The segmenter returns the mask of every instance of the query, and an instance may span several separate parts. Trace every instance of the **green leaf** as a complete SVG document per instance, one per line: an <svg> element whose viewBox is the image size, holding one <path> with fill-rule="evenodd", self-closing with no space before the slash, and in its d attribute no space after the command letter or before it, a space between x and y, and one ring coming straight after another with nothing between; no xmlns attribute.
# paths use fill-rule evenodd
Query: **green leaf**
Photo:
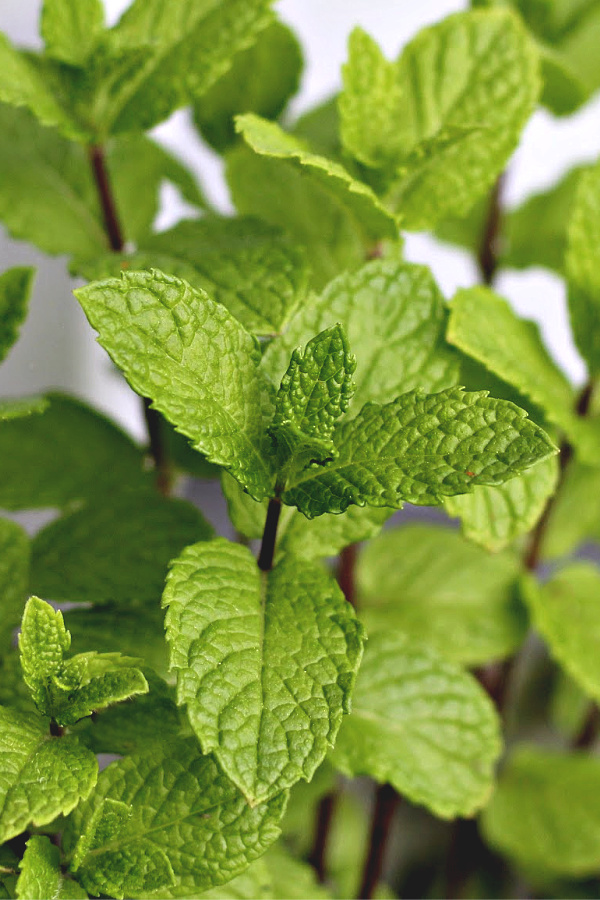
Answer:
<svg viewBox="0 0 600 900"><path fill-rule="evenodd" d="M83 65L97 44L104 27L104 8L101 0L77 0L76 4L67 0L44 0L41 16L41 33L46 46L46 53L53 58L70 65L79 66Z"/></svg>
<svg viewBox="0 0 600 900"><path fill-rule="evenodd" d="M308 143L313 151L327 157L334 159L342 159L343 153L340 138L340 120L338 106L338 95L334 95L317 106L310 109L296 120L292 128L292 134Z"/></svg>
<svg viewBox="0 0 600 900"><path fill-rule="evenodd" d="M178 674L178 702L187 705L189 719L206 752L213 751L226 772L254 805L302 778L309 780L333 742L348 704L362 651L362 629L336 584L321 567L285 558L269 575L261 574L248 549L220 540L187 548L172 567L162 603L169 608L166 618L167 639L171 647L171 665Z"/></svg>
<svg viewBox="0 0 600 900"><path fill-rule="evenodd" d="M4 271L0 277L0 362L5 358L9 349L17 339L20 327L25 318L35 270L29 267L15 267Z"/></svg>
<svg viewBox="0 0 600 900"><path fill-rule="evenodd" d="M154 890L167 897L171 889L196 896L204 890L231 880L266 850L279 834L278 823L285 806L285 794L252 808L210 757L200 756L195 739L168 742L161 748L153 747L146 753L127 757L111 765L100 774L97 787L88 802L80 805L67 824L62 846L71 860L70 867L89 892L109 894L119 899L125 897L146 897Z"/></svg>
<svg viewBox="0 0 600 900"><path fill-rule="evenodd" d="M231 67L201 98L194 106L194 120L205 140L220 153L237 141L233 118L239 113L253 112L268 119L277 119L289 100L297 92L303 63L301 49L293 32L279 21L274 21L258 35L253 45L239 53L233 59Z"/></svg>
<svg viewBox="0 0 600 900"><path fill-rule="evenodd" d="M20 864L20 873L16 887L16 892L18 900L46 900L50 898L54 900L86 900L88 895L75 881L65 878L61 870L60 861L60 851L58 847L53 845L49 837L42 835L33 835L27 842L25 853Z"/></svg>
<svg viewBox="0 0 600 900"><path fill-rule="evenodd" d="M148 129L162 121L176 109L203 95L230 67L235 54L251 45L257 34L272 21L269 0L227 0L197 3L190 7L187 0L134 0L110 35L110 53L143 49L136 66L131 66L126 78L112 78L97 91L94 114L96 128L105 133Z"/></svg>
<svg viewBox="0 0 600 900"><path fill-rule="evenodd" d="M2 398L0 401L0 422L3 422L40 413L45 411L48 405L48 400L44 397L39 395L25 398Z"/></svg>
<svg viewBox="0 0 600 900"><path fill-rule="evenodd" d="M25 714L0 706L0 842L4 842L21 833L32 823L37 827L50 823L60 814L67 815L76 807L80 800L88 797L97 780L98 765L94 754L69 735L59 738L49 738L48 721L37 714Z"/></svg>
<svg viewBox="0 0 600 900"><path fill-rule="evenodd" d="M563 569L542 587L529 578L523 582L523 595L531 613L534 625L548 645L551 655L588 694L596 700L600 700L600 663L596 649L600 634L600 613L598 609L598 598L600 591L600 571L590 563L574 563Z"/></svg>
<svg viewBox="0 0 600 900"><path fill-rule="evenodd" d="M50 507L63 508L74 502L114 494L123 484L131 488L150 484L149 475L143 471L143 454L130 438L114 424L75 398L55 393L47 395L48 407L42 413L25 419L15 418L0 423L0 455L4 475L0 483L0 507L11 510Z"/></svg>
<svg viewBox="0 0 600 900"><path fill-rule="evenodd" d="M541 555L546 559L555 559L571 554L585 539L600 539L600 510L596 498L600 496L600 469L596 466L584 465L576 459L570 463L565 473L563 482L554 502L551 516L545 531Z"/></svg>
<svg viewBox="0 0 600 900"><path fill-rule="evenodd" d="M600 864L600 760L592 756L554 752L535 747L520 747L512 754L500 777L494 796L484 813L482 822L485 836L492 846L524 866L531 866L544 871L581 877L595 875Z"/></svg>
<svg viewBox="0 0 600 900"><path fill-rule="evenodd" d="M37 534L33 543L30 590L53 601L131 606L152 606L160 601L169 562L189 544L210 539L214 533L198 509L185 501L162 497L155 491L132 492L128 491L106 498L100 498L52 522Z"/></svg>
<svg viewBox="0 0 600 900"><path fill-rule="evenodd" d="M500 752L499 722L491 701L472 676L401 635L379 633L370 637L353 700L353 710L341 729L331 759L347 776L368 775L383 783L388 782L411 801L425 806L436 815L445 818L472 815L485 804L492 790L494 766Z"/></svg>
<svg viewBox="0 0 600 900"><path fill-rule="evenodd" d="M260 349L255 339L221 306L180 280L163 274L138 272L78 289L75 293L92 325L99 333L99 340L138 393L153 400L153 405L215 463L225 466L258 500L270 494L271 477L263 456L263 414L269 410L270 402L266 384L259 373Z"/></svg>
<svg viewBox="0 0 600 900"><path fill-rule="evenodd" d="M582 80L576 72L567 55L539 41L538 48L540 54L541 72L543 85L540 100L541 104L546 107L556 116L570 115L578 109L589 97L589 92Z"/></svg>
<svg viewBox="0 0 600 900"><path fill-rule="evenodd" d="M518 599L517 585L520 569L518 557L508 554L489 554L465 540L453 530L444 527L416 525L386 531L368 545L359 558L356 575L361 610L368 630L406 633L411 640L428 644L438 653L455 662L474 665L507 656L519 646L526 633L527 617Z"/></svg>
<svg viewBox="0 0 600 900"><path fill-rule="evenodd" d="M24 530L14 522L0 518L0 657L11 647L13 630L20 622L28 587L30 555L29 541Z"/></svg>
<svg viewBox="0 0 600 900"><path fill-rule="evenodd" d="M475 488L472 493L445 499L444 505L449 515L460 518L463 534L472 541L494 552L502 549L531 530L545 510L548 500L555 493L558 477L558 457L552 457L539 463L502 485L493 487L480 486Z"/></svg>
<svg viewBox="0 0 600 900"><path fill-rule="evenodd" d="M569 290L569 307L572 330L577 346L587 363L592 374L600 373L600 342L596 329L600 307L600 279L597 262L597 248L600 237L600 161L581 175L578 184L568 228L568 245L566 259L566 267Z"/></svg>
<svg viewBox="0 0 600 900"><path fill-rule="evenodd" d="M286 370L290 355L295 348L306 343L313 335L338 322L343 323L350 346L357 359L355 394L348 416L356 415L368 400L386 404L409 390L420 388L432 392L453 386L459 379L459 357L446 343L444 337L448 313L444 298L427 267L407 264L396 257L371 261L355 272L342 274L329 284L319 297L313 297L299 309L282 336L271 342L264 355L263 370L278 385Z"/></svg>
<svg viewBox="0 0 600 900"><path fill-rule="evenodd" d="M485 286L458 290L450 306L450 317L447 336L449 342L482 364L495 375L505 380L543 409L549 421L569 433L576 429L575 399L572 386L553 361L542 341L539 326L531 321L518 318L507 302Z"/></svg>
<svg viewBox="0 0 600 900"><path fill-rule="evenodd" d="M237 117L236 126L249 146L232 150L227 156L227 176L235 205L242 215L255 215L276 226L286 229L295 241L307 248L313 269L315 284L320 287L344 269L355 268L362 262L373 243L383 238L397 239L398 231L395 217L383 207L370 188L350 175L340 164L306 150L304 144L275 125L252 114Z"/></svg>
<svg viewBox="0 0 600 900"><path fill-rule="evenodd" d="M386 199L402 216L404 226L410 230L430 228L447 216L465 214L501 172L517 144L521 132L533 110L539 94L538 56L534 45L518 18L507 10L495 9L459 13L421 31L404 49L396 67L398 97L387 130L391 143L385 149L391 159L400 147L403 154L397 158L395 179ZM359 141L361 124L369 135L368 95L361 102L362 119L351 123ZM376 106L380 93L378 89L374 94ZM359 58L357 65L366 65L364 58ZM383 59L380 65L389 66Z"/></svg>
<svg viewBox="0 0 600 900"><path fill-rule="evenodd" d="M325 465L306 468L282 495L283 503L296 506L310 518L326 512L342 513L352 504L378 506L400 507L403 501L424 505L439 504L445 496L468 492L479 484L499 484L555 453L555 448L542 430L528 419L525 412L508 401L490 399L485 391L468 393L455 388L428 395L414 390L385 405L368 403L354 420L342 423L334 433L335 458Z"/></svg>
<svg viewBox="0 0 600 900"><path fill-rule="evenodd" d="M37 707L43 715L51 716L53 712L52 680L62 672L65 653L69 652L71 637L65 627L61 610L55 610L46 602L36 597L30 597L24 611L19 642L20 657L24 680L30 690Z"/></svg>

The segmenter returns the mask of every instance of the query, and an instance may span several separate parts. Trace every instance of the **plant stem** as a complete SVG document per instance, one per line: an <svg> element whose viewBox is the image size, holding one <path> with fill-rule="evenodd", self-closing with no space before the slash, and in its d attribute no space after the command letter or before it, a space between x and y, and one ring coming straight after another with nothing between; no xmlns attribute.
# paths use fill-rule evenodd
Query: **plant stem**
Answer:
<svg viewBox="0 0 600 900"><path fill-rule="evenodd" d="M327 876L326 856L329 836L338 795L337 791L331 791L322 798L318 805L315 826L315 834L313 848L307 860L314 869L319 883L325 883Z"/></svg>
<svg viewBox="0 0 600 900"><path fill-rule="evenodd" d="M376 887L380 880L393 817L400 798L394 788L387 784L379 785L376 793L374 809L372 819L368 853L365 861L361 883L358 894L358 900L370 900Z"/></svg>
<svg viewBox="0 0 600 900"><path fill-rule="evenodd" d="M276 543L278 525L281 512L281 500L277 497L273 497L269 502L258 561L258 566L263 572L267 572L272 569Z"/></svg>
<svg viewBox="0 0 600 900"><path fill-rule="evenodd" d="M104 227L110 248L114 253L122 253L125 248L125 240L106 164L104 150L101 145L93 144L88 149L90 163L96 186L104 223ZM164 440L162 434L162 419L159 413L151 407L149 398L142 398L144 418L148 435L150 454L153 460L156 473L156 485L161 494L169 496L172 480L171 470Z"/></svg>
<svg viewBox="0 0 600 900"><path fill-rule="evenodd" d="M340 554L337 575L337 581L347 601L356 609L356 589L355 572L358 550L358 544L351 544L343 549Z"/></svg>
<svg viewBox="0 0 600 900"><path fill-rule="evenodd" d="M477 252L477 260L482 282L488 286L492 285L499 265L499 246L502 217L502 196L505 180L505 173L502 173L496 181L489 196L489 201L480 243Z"/></svg>
<svg viewBox="0 0 600 900"><path fill-rule="evenodd" d="M50 734L54 737L63 737L65 733L65 727L60 725L51 719L49 728Z"/></svg>

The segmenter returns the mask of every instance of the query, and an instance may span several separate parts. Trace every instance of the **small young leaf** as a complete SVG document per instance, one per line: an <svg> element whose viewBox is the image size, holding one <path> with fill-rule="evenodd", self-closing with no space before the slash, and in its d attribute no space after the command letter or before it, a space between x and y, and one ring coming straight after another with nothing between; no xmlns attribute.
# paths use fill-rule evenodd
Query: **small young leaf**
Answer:
<svg viewBox="0 0 600 900"><path fill-rule="evenodd" d="M221 539L187 548L172 567L165 591L167 639L171 647L171 664L178 674L178 702L187 705L189 719L206 752L213 751L226 772L252 804L265 800L302 778L309 780L333 742L348 704L362 652L362 629L335 582L318 566L286 558L267 575L261 574L249 550Z"/></svg>
<svg viewBox="0 0 600 900"><path fill-rule="evenodd" d="M53 715L51 687L53 676L59 675L62 671L65 653L69 651L71 643L70 633L66 630L60 610L55 610L47 603L36 597L32 597L28 600L23 616L19 644L21 664L24 680L30 690L37 707L43 715Z"/></svg>
<svg viewBox="0 0 600 900"><path fill-rule="evenodd" d="M20 873L16 886L16 895L19 900L74 900L85 900L88 896L85 890L78 885L75 881L65 878L61 871L60 860L60 850L44 835L33 835L27 842L25 853L20 864Z"/></svg>
<svg viewBox="0 0 600 900"><path fill-rule="evenodd" d="M262 364L265 372L277 385L285 372L291 352L297 347L306 343L312 336L339 321L343 323L350 346L357 359L356 390L349 415L356 415L367 401L386 403L396 399L402 393L417 388L432 392L453 386L459 379L459 357L446 343L444 337L448 313L444 299L429 270L425 267L409 264L395 257L371 261L355 272L342 274L329 284L319 297L311 299L301 307L282 336L272 341L265 353Z"/></svg>
<svg viewBox="0 0 600 900"><path fill-rule="evenodd" d="M588 755L559 753L532 747L520 747L512 754L500 777L498 785L490 804L484 812L482 821L485 837L493 846L523 866L531 866L546 872L582 877L595 875L600 865L600 759Z"/></svg>
<svg viewBox="0 0 600 900"><path fill-rule="evenodd" d="M258 35L253 45L237 54L233 59L231 67L201 98L194 106L194 120L205 140L219 152L223 152L236 141L234 118L239 113L253 112L267 119L277 119L291 96L297 92L303 62L301 49L292 31L279 21L275 21Z"/></svg>
<svg viewBox="0 0 600 900"><path fill-rule="evenodd" d="M34 269L26 267L16 267L7 270L0 275L0 363L6 356L8 351L18 337L19 329L25 317L34 274Z"/></svg>
<svg viewBox="0 0 600 900"><path fill-rule="evenodd" d="M370 637L355 692L352 712L341 728L335 748L331 755L332 760L347 776L368 775L381 782L388 782L413 802L424 805L437 816L448 818L471 815L485 804L491 792L494 765L500 753L499 721L490 700L472 676L401 635L378 633Z"/></svg>
<svg viewBox="0 0 600 900"><path fill-rule="evenodd" d="M0 518L0 657L9 650L12 642L12 633L21 620L29 579L30 547L26 533L20 526L9 520Z"/></svg>
<svg viewBox="0 0 600 900"><path fill-rule="evenodd" d="M520 571L518 558L508 554L491 555L466 541L450 528L419 525L387 530L369 544L359 558L356 575L360 604L368 630L403 632L411 639L431 646L436 652L452 661L468 665L475 665L506 656L518 647L526 633L527 616L518 599L517 582Z"/></svg>
<svg viewBox="0 0 600 900"><path fill-rule="evenodd" d="M95 755L72 736L50 739L48 735L48 721L36 713L26 714L0 706L0 842L6 841L24 831L31 822L38 828L52 821L60 814L67 815L76 807L80 800L88 797L97 780L98 766Z"/></svg>
<svg viewBox="0 0 600 900"><path fill-rule="evenodd" d="M469 492L477 484L499 484L556 452L547 435L526 417L526 413L509 402L489 398L486 392L467 393L456 388L429 395L413 391L384 406L368 403L354 420L342 423L334 433L335 458L327 464L304 469L282 495L283 502L297 507L310 518L326 512L342 513L352 504L398 507L405 501L423 505L439 504L445 496Z"/></svg>
<svg viewBox="0 0 600 900"><path fill-rule="evenodd" d="M96 894L109 894L120 900L124 897L148 897L155 890L161 897L198 895L204 890L231 880L261 854L279 835L278 823L285 806L285 794L252 808L210 757L200 756L196 740L175 740L141 754L127 757L111 765L100 774L96 789L88 801L80 805L67 824L62 846L71 860L70 867L89 892Z"/></svg>
<svg viewBox="0 0 600 900"><path fill-rule="evenodd" d="M600 279L597 262L597 249L600 238L600 161L580 176L568 229L568 244L566 260L566 268L569 287L569 307L572 330L578 347L593 374L600 372L600 342L596 325L600 308Z"/></svg>
<svg viewBox="0 0 600 900"><path fill-rule="evenodd" d="M104 26L104 8L101 0L77 0L76 4L68 0L44 0L41 16L41 33L46 45L46 52L52 57L68 65L80 66L84 64L97 43Z"/></svg>

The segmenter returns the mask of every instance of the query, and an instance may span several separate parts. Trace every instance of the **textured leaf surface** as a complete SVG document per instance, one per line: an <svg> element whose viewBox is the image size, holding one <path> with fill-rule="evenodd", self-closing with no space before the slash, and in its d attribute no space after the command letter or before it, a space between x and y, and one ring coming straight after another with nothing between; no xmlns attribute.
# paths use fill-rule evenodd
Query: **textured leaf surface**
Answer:
<svg viewBox="0 0 600 900"><path fill-rule="evenodd" d="M143 456L140 450L122 430L89 407L74 398L58 394L48 394L48 408L39 415L0 422L0 456L3 468L3 476L0 482L0 507L11 510L47 507L64 507L73 502L97 496L110 495L123 485L130 487L151 484L143 469Z"/></svg>
<svg viewBox="0 0 600 900"><path fill-rule="evenodd" d="M84 64L97 42L104 26L104 8L101 0L78 0L74 4L68 0L44 0L41 17L41 33L46 45L46 52L54 58L68 64L77 66Z"/></svg>
<svg viewBox="0 0 600 900"><path fill-rule="evenodd" d="M50 685L52 678L62 671L65 653L69 651L72 639L65 627L61 610L55 610L47 603L36 597L31 597L27 603L23 617L19 643L21 665L24 680L30 690L37 707L43 715L51 716L53 712Z"/></svg>
<svg viewBox="0 0 600 900"><path fill-rule="evenodd" d="M547 643L553 657L588 694L596 700L600 700L600 663L597 652L598 641L600 637L600 571L590 563L577 563L560 570L552 579L541 586L529 579L524 584L524 598L531 612L534 625Z"/></svg>
<svg viewBox="0 0 600 900"><path fill-rule="evenodd" d="M499 484L556 452L544 431L526 418L526 413L509 402L487 398L487 392L467 393L457 388L429 395L413 391L384 406L368 403L353 421L341 424L335 431L333 444L338 453L332 462L304 470L282 495L283 503L296 506L310 518L325 512L342 512L351 504L398 507L404 501L426 505L437 504L446 496L469 492L476 484Z"/></svg>
<svg viewBox="0 0 600 900"><path fill-rule="evenodd" d="M13 631L20 621L28 588L29 578L30 546L26 533L20 526L9 520L0 518L0 657L8 650L11 644Z"/></svg>
<svg viewBox="0 0 600 900"><path fill-rule="evenodd" d="M397 64L397 78L400 89L396 131L389 129L395 146L402 146L404 154L398 161L398 177L387 198L402 214L405 227L414 230L430 227L446 216L466 213L475 200L492 184L516 146L522 129L532 112L540 89L537 52L520 21L507 10L471 11L448 17L438 24L423 30L406 46Z"/></svg>
<svg viewBox="0 0 600 900"><path fill-rule="evenodd" d="M179 554L186 545L212 538L213 531L197 508L181 500L163 498L154 491L124 492L113 497L101 498L53 522L37 534L34 540L30 588L35 593L54 601L132 606L149 606L159 603L169 562Z"/></svg>
<svg viewBox="0 0 600 900"><path fill-rule="evenodd" d="M112 279L77 290L76 294L94 328L99 332L99 340L138 393L153 400L154 406L214 462L226 467L259 499L270 491L270 475L262 454L263 414L269 408L266 384L258 371L260 351L256 341L223 307L178 279L159 273L122 273L121 279Z"/></svg>
<svg viewBox="0 0 600 900"><path fill-rule="evenodd" d="M578 347L593 374L600 372L600 343L597 326L600 308L600 277L598 263L598 244L600 240L600 161L582 175L578 184L568 228L568 244L566 260L567 277L569 286L569 307L572 329Z"/></svg>
<svg viewBox="0 0 600 900"><path fill-rule="evenodd" d="M0 706L0 841L6 841L25 830L30 823L39 826L47 824L61 814L66 815L72 811L82 798L87 798L97 780L98 765L94 754L80 744L75 737L49 738L48 721L35 714L24 714Z"/></svg>
<svg viewBox="0 0 600 900"><path fill-rule="evenodd" d="M66 879L62 873L60 863L60 850L44 835L33 835L27 842L26 850L20 865L20 873L16 887L16 894L19 900L74 900L85 900L88 895L76 882L70 879Z"/></svg>
<svg viewBox="0 0 600 900"><path fill-rule="evenodd" d="M472 676L403 636L382 633L370 636L354 696L352 712L341 729L332 757L333 762L348 776L370 775L380 782L388 782L413 802L424 805L436 815L445 818L471 815L485 804L492 789L493 768L500 751L499 723L491 702Z"/></svg>
<svg viewBox="0 0 600 900"><path fill-rule="evenodd" d="M493 846L519 863L549 872L581 877L595 874L600 864L600 759L582 754L564 754L523 746L513 753L502 773L495 793L483 816L484 835Z"/></svg>
<svg viewBox="0 0 600 900"><path fill-rule="evenodd" d="M360 556L357 571L357 582L361 607L368 630L399 631L430 646L438 653L456 662L472 665L503 657L515 649L525 636L527 617L517 598L517 581L520 571L518 558L508 554L491 555L463 539L452 529L425 525L388 530L371 542Z"/></svg>
<svg viewBox="0 0 600 900"><path fill-rule="evenodd" d="M268 119L276 119L285 107L289 98L297 92L303 63L301 49L292 31L280 22L275 21L258 35L253 45L239 53L233 59L231 67L202 97L194 106L194 119L203 137L217 151L222 152L236 141L234 116L242 113L253 112Z"/></svg>
<svg viewBox="0 0 600 900"><path fill-rule="evenodd" d="M152 748L148 753L127 757L111 765L100 774L97 787L87 803L81 804L69 821L63 844L66 853L71 855L71 869L91 893L111 893L115 897L146 897L153 891L176 889L180 893L196 894L232 879L265 850L279 835L278 823L285 806L285 795L280 795L269 802L252 808L210 757L200 756L196 740L172 741L162 748Z"/></svg>
<svg viewBox="0 0 600 900"><path fill-rule="evenodd" d="M446 498L444 505L450 515L460 518L464 536L491 551L501 550L517 539L530 531L542 515L549 497L553 495L556 488L558 476L558 457L552 457L534 466L502 485L493 487L479 486L470 494Z"/></svg>
<svg viewBox="0 0 600 900"><path fill-rule="evenodd" d="M302 778L310 779L336 735L348 703L362 651L362 629L336 584L320 567L285 559L268 576L260 573L248 549L220 540L187 548L171 568L163 600L168 609L166 620L167 638L171 647L171 666L178 671L178 702L187 705L189 719L206 752L214 751L224 769L252 803L262 801Z"/></svg>
<svg viewBox="0 0 600 900"><path fill-rule="evenodd" d="M356 415L367 401L386 403L396 399L402 393L417 388L432 392L452 386L459 380L459 364L457 355L446 343L444 337L447 319L446 303L429 270L422 266L411 265L393 257L371 262L355 272L342 274L329 284L319 297L312 298L301 307L282 336L273 341L266 350L263 362L264 371L278 384L286 369L291 352L297 347L306 343L313 335L338 322L343 323L350 347L357 358L357 368L354 377L356 389L349 415Z"/></svg>
<svg viewBox="0 0 600 900"><path fill-rule="evenodd" d="M5 358L9 349L18 337L19 329L26 315L28 302L34 273L34 269L27 267L15 267L4 272L0 277L0 361Z"/></svg>

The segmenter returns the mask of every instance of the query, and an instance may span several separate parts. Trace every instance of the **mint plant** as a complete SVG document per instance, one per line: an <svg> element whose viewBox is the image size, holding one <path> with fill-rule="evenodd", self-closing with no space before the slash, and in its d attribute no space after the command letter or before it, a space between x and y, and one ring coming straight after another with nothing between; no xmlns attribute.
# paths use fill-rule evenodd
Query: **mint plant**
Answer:
<svg viewBox="0 0 600 900"><path fill-rule="evenodd" d="M443 896L595 896L600 868L598 612L598 561L575 559L583 542L600 542L598 376L600 169L597 163L573 171L557 186L510 211L504 209L505 168L537 103L560 115L572 114L599 88L600 7L593 2L481 2L422 31L391 61L361 28L351 34L339 95L294 121L285 111L301 77L302 49L269 0L134 0L116 25L106 28L101 0L43 0L40 24L44 50L30 52L0 39L0 219L11 236L68 258L75 296L111 360L140 398L148 433L143 446L82 400L56 391L0 401L0 601L0 897L229 898ZM578 392L553 361L539 331L492 289L501 268L535 266L556 270L567 283L573 336L588 367L589 381ZM189 107L200 137L222 156L235 214L220 215L186 167L154 142L148 131L181 107ZM472 250L482 281L446 300L428 268L405 260L402 235L420 229ZM35 273L24 266L0 274L0 361L18 339ZM220 482L236 539L217 534L188 491L191 478ZM176 186L197 216L157 233L158 191L165 180ZM44 526L26 533L12 513L52 509ZM410 523L404 505L438 508L436 521Z"/></svg>

